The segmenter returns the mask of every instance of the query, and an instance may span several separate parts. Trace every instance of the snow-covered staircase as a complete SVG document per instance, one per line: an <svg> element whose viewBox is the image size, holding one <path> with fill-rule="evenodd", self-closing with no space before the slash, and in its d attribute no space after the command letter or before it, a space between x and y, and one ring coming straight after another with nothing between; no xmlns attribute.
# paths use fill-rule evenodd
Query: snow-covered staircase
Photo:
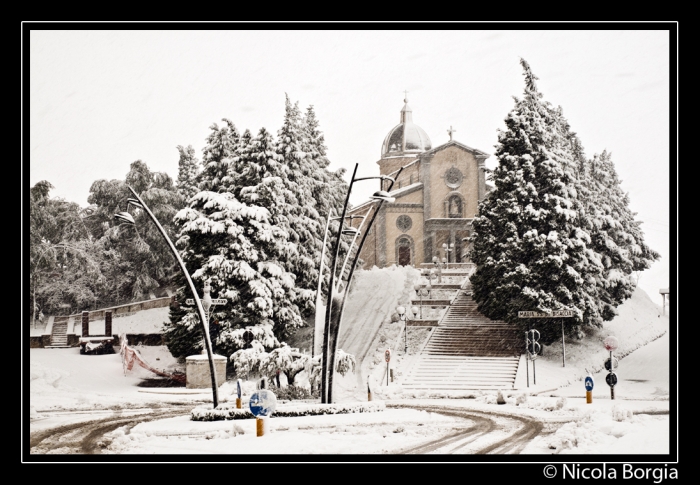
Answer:
<svg viewBox="0 0 700 485"><path fill-rule="evenodd" d="M517 372L522 345L516 327L500 321L491 320L479 313L466 284L452 303L437 327L433 329L428 341L414 362L402 385L403 389L446 390L499 389L512 389Z"/></svg>
<svg viewBox="0 0 700 485"><path fill-rule="evenodd" d="M54 317L51 335L50 345L45 348L68 348L67 337L67 330L68 322L71 317L65 316Z"/></svg>
<svg viewBox="0 0 700 485"><path fill-rule="evenodd" d="M519 357L494 357L421 355L413 367L402 387L407 390L455 390L496 389L512 389L517 371L519 361Z"/></svg>

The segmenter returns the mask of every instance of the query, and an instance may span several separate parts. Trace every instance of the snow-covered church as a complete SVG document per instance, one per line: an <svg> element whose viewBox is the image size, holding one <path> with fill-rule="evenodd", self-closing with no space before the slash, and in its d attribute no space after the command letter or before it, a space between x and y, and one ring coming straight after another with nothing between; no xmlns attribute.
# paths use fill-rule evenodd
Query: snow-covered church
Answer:
<svg viewBox="0 0 700 485"><path fill-rule="evenodd" d="M477 212L478 201L484 198L487 191L484 167L488 154L452 139L452 130L448 130L451 141L433 148L428 134L413 122L412 111L406 99L400 113L400 123L388 132L382 145L381 158L376 162L379 166L379 174L395 178L400 168L404 167L390 191L396 202L383 204L367 237L360 256L365 268L390 266L394 264L418 266L422 263L430 263L435 255L441 260L447 256L450 262L467 262L467 242L463 240L470 235L471 222ZM376 208L374 201L368 201L349 210L348 214L361 216ZM382 182L382 189L387 190L391 182L386 180ZM362 219L352 219L354 227L359 227ZM446 254L443 244L450 250ZM371 212L366 223L372 218Z"/></svg>

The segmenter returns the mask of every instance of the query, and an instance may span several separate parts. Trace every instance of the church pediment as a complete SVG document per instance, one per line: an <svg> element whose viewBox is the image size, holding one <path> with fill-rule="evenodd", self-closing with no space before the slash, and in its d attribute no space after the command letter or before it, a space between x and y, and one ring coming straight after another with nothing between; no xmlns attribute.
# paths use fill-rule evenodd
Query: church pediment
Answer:
<svg viewBox="0 0 700 485"><path fill-rule="evenodd" d="M469 147L459 142L453 140L444 144L424 152L419 155L420 158L428 157L433 155L438 152L453 146L468 152L472 154L477 158L485 159L489 157L489 154L477 149Z"/></svg>

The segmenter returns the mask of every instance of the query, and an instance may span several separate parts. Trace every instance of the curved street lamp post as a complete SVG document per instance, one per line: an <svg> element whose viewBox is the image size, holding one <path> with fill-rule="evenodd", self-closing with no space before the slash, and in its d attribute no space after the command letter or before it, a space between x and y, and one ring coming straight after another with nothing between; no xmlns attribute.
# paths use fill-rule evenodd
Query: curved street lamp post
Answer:
<svg viewBox="0 0 700 485"><path fill-rule="evenodd" d="M404 326L405 344L404 353L407 354L407 318L406 311L405 307L401 306L397 306L396 310L399 316L399 321L403 322Z"/></svg>
<svg viewBox="0 0 700 485"><path fill-rule="evenodd" d="M156 218L134 189L127 185L127 186L136 199L131 198L127 199L128 204L143 209L155 224L166 241L173 254L177 260L183 273L186 278L191 291L194 297L200 318L201 326L204 337L205 346L208 356L212 387L213 399L213 405L215 409L218 405L218 388L217 381L213 359L213 355L210 338L206 322L208 321L206 313L190 276L177 250ZM135 226L135 221L129 212L121 212L114 215L115 218L130 225Z"/></svg>
<svg viewBox="0 0 700 485"><path fill-rule="evenodd" d="M421 284L414 285L414 289L420 298L420 319L423 319L422 309L423 303L423 297L429 297L431 290L431 283L429 278L427 288L423 288Z"/></svg>
<svg viewBox="0 0 700 485"><path fill-rule="evenodd" d="M404 167L401 167L394 178L383 175L379 176L355 178L357 170L359 164L356 163L349 186L340 220L341 220L335 242L330 277L325 319L322 364L321 403L332 403L333 376L335 369L335 358L337 347L337 342L345 304L349 288L360 254L368 233L384 201L392 202L396 200L388 194ZM335 280L340 242L340 238L343 233L343 223L345 219L350 196L354 182L371 179L390 180L390 184L387 191L381 190L374 193L370 198L379 203L357 247L355 256L349 269L345 285L341 292L339 280L336 290ZM341 273L338 279L343 279Z"/></svg>

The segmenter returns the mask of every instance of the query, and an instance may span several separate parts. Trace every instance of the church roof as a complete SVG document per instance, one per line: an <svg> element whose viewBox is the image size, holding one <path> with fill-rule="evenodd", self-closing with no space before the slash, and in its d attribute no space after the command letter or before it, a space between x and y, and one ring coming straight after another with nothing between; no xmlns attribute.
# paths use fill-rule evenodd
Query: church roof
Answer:
<svg viewBox="0 0 700 485"><path fill-rule="evenodd" d="M428 150L420 155L431 155L437 152L445 149L452 146L456 146L469 152L478 157L488 158L490 155L478 149L472 148L454 140L453 140L432 149Z"/></svg>
<svg viewBox="0 0 700 485"><path fill-rule="evenodd" d="M427 133L417 125L413 123L412 116L412 111L407 102L407 98L404 98L405 103L401 111L400 123L390 130L385 139L382 145L381 158L392 156L423 152L431 149L432 145Z"/></svg>

